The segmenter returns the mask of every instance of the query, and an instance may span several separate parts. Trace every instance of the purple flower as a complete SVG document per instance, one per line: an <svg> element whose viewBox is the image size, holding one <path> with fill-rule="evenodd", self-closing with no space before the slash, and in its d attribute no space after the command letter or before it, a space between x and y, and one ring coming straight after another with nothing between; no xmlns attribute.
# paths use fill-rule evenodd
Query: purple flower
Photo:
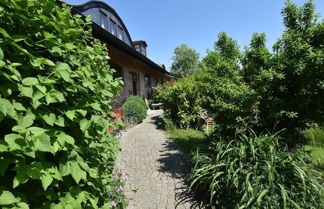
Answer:
<svg viewBox="0 0 324 209"><path fill-rule="evenodd" d="M113 201L113 203L112 201L110 207L112 208L117 206L117 203Z"/></svg>
<svg viewBox="0 0 324 209"><path fill-rule="evenodd" d="M121 187L122 186L118 187L117 192L123 192L125 190Z"/></svg>

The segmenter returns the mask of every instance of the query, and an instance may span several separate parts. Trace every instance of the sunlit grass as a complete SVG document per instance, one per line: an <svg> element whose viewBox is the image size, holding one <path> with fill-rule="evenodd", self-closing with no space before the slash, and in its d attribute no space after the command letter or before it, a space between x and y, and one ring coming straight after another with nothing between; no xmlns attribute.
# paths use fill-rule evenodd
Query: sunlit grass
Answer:
<svg viewBox="0 0 324 209"><path fill-rule="evenodd" d="M206 137L204 133L205 132L188 129L168 129L167 132L168 136L171 138L179 145L183 148L185 152L192 154L193 153L197 151L198 146L204 144L205 140L206 142Z"/></svg>

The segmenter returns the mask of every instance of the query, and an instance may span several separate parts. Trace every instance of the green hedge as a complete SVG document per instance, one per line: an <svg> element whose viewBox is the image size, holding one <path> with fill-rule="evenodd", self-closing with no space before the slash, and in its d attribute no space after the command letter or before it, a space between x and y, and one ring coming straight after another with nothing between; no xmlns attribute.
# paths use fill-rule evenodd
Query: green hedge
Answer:
<svg viewBox="0 0 324 209"><path fill-rule="evenodd" d="M147 115L147 111L146 106L144 100L137 96L129 96L123 105L122 108L124 112L123 119L124 117L124 120L127 124L134 125L142 122L143 120Z"/></svg>
<svg viewBox="0 0 324 209"><path fill-rule="evenodd" d="M72 16L70 10L66 5L58 6L54 0L1 0L0 5L0 208L96 208L103 207L108 208L110 202L114 200L107 194L113 190L111 174L117 150L117 140L105 132L110 123L102 117L106 110L111 110L110 102L112 97L119 91L120 80L113 80L112 71L109 67L107 49L100 41L92 38L90 22L82 20L80 16Z"/></svg>

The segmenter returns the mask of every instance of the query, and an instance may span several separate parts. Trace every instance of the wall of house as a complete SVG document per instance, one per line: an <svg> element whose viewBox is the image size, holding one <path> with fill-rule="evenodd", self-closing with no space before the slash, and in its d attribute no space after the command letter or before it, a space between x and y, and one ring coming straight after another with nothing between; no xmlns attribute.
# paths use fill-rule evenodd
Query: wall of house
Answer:
<svg viewBox="0 0 324 209"><path fill-rule="evenodd" d="M170 77L154 68L132 57L120 50L112 46L108 46L110 59L111 62L121 67L123 76L124 84L123 89L120 96L116 97L116 101L114 104L115 108L120 107L124 102L128 96L134 95L133 92L132 72L136 72L138 80L136 90L137 88L137 96L140 96L142 98L148 98L152 92L152 87L156 86L156 85L167 81L171 81L171 77ZM149 75L151 80L151 87L147 88L145 85L144 78L145 74Z"/></svg>

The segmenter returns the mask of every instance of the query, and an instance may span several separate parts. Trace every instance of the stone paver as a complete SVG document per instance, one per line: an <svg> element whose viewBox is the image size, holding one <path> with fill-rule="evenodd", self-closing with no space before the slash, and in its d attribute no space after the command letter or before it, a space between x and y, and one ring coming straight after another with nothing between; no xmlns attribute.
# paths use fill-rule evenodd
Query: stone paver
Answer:
<svg viewBox="0 0 324 209"><path fill-rule="evenodd" d="M147 117L142 123L128 130L122 136L120 141L121 151L118 156L116 164L116 168L125 171L129 177L126 182L125 188L126 196L129 201L129 205L127 209L183 209L196 208L187 192L188 190L184 180L190 169L190 161L187 156L180 152L172 140L168 139L163 132L156 127L156 122L162 111L154 111L152 115Z"/></svg>

